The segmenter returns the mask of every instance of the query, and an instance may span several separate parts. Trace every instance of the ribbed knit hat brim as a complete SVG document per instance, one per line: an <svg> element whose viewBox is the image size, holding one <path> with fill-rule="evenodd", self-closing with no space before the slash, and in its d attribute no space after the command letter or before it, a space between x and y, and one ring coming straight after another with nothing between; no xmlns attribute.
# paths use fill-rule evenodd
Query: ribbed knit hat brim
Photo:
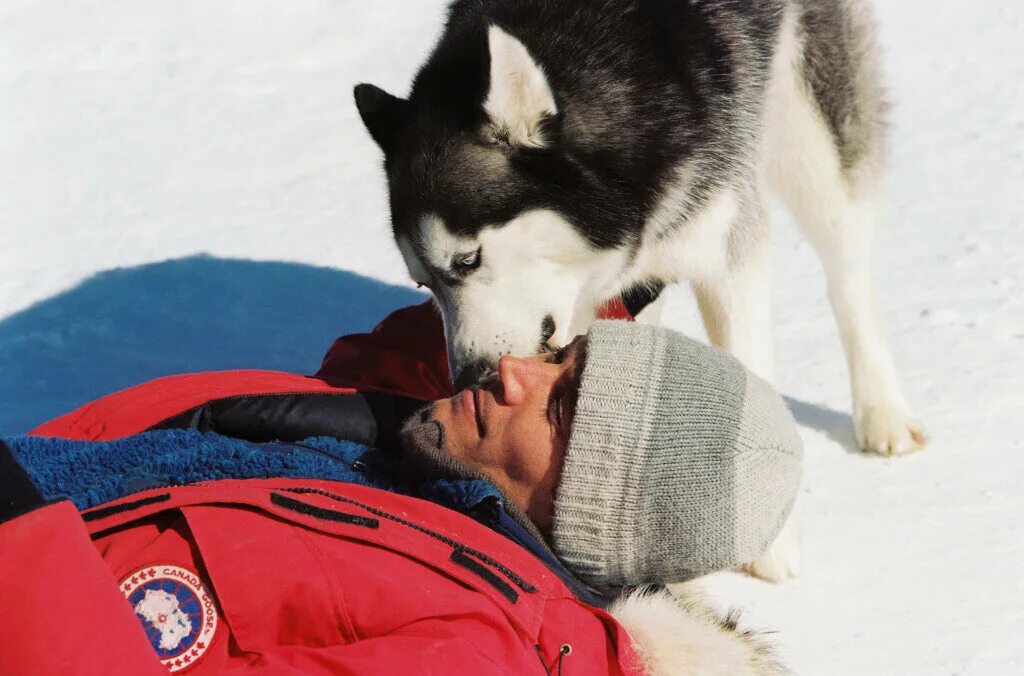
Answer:
<svg viewBox="0 0 1024 676"><path fill-rule="evenodd" d="M794 422L779 394L727 354L670 330L624 322L597 322L588 334L587 353L570 439L556 499L552 545L568 566L589 583L601 588L689 579L753 560L767 547L783 525L795 499L800 473L801 446Z"/></svg>

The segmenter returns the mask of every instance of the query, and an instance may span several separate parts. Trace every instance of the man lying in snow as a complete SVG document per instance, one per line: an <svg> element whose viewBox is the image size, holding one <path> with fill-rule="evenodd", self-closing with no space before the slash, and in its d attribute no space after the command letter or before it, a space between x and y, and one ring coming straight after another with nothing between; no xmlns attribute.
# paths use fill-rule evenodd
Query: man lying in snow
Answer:
<svg viewBox="0 0 1024 676"><path fill-rule="evenodd" d="M197 374L160 379L98 400L0 447L0 673L65 674L259 671L263 673L698 673L779 673L778 665L757 641L705 613L676 603L664 591L621 591L635 586L683 581L756 558L781 528L795 498L802 450L782 398L727 355L670 331L623 322L601 322L562 352L527 359L503 358L496 374L450 399L440 325L430 308L422 306L395 312L371 334L339 338L317 378L253 371Z"/></svg>

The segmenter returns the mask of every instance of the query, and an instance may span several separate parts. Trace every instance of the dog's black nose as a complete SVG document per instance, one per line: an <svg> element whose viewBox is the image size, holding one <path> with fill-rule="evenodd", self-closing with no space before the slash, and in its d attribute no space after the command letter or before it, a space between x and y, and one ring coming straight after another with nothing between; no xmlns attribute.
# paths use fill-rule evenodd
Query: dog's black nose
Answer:
<svg viewBox="0 0 1024 676"><path fill-rule="evenodd" d="M478 382L493 369L489 362L481 359L471 363L465 366L461 369L453 380L456 391L460 391Z"/></svg>

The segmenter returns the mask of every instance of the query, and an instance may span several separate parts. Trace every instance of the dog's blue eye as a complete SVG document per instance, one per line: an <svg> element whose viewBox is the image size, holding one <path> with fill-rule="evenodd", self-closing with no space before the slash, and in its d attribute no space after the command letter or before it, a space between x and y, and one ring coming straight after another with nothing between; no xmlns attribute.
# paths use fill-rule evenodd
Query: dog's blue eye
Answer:
<svg viewBox="0 0 1024 676"><path fill-rule="evenodd" d="M481 253L483 249L479 248L476 251L458 256L453 260L453 266L456 271L463 273L473 271L480 267L482 259Z"/></svg>

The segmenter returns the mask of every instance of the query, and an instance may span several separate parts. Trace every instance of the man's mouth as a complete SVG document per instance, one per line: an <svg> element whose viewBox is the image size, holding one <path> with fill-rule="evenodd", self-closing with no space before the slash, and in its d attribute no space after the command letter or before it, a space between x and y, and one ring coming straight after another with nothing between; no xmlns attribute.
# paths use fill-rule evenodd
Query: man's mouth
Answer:
<svg viewBox="0 0 1024 676"><path fill-rule="evenodd" d="M477 428L478 436L482 438L485 433L481 411L480 388L475 386L463 390L462 397L462 404L466 411L472 415Z"/></svg>

